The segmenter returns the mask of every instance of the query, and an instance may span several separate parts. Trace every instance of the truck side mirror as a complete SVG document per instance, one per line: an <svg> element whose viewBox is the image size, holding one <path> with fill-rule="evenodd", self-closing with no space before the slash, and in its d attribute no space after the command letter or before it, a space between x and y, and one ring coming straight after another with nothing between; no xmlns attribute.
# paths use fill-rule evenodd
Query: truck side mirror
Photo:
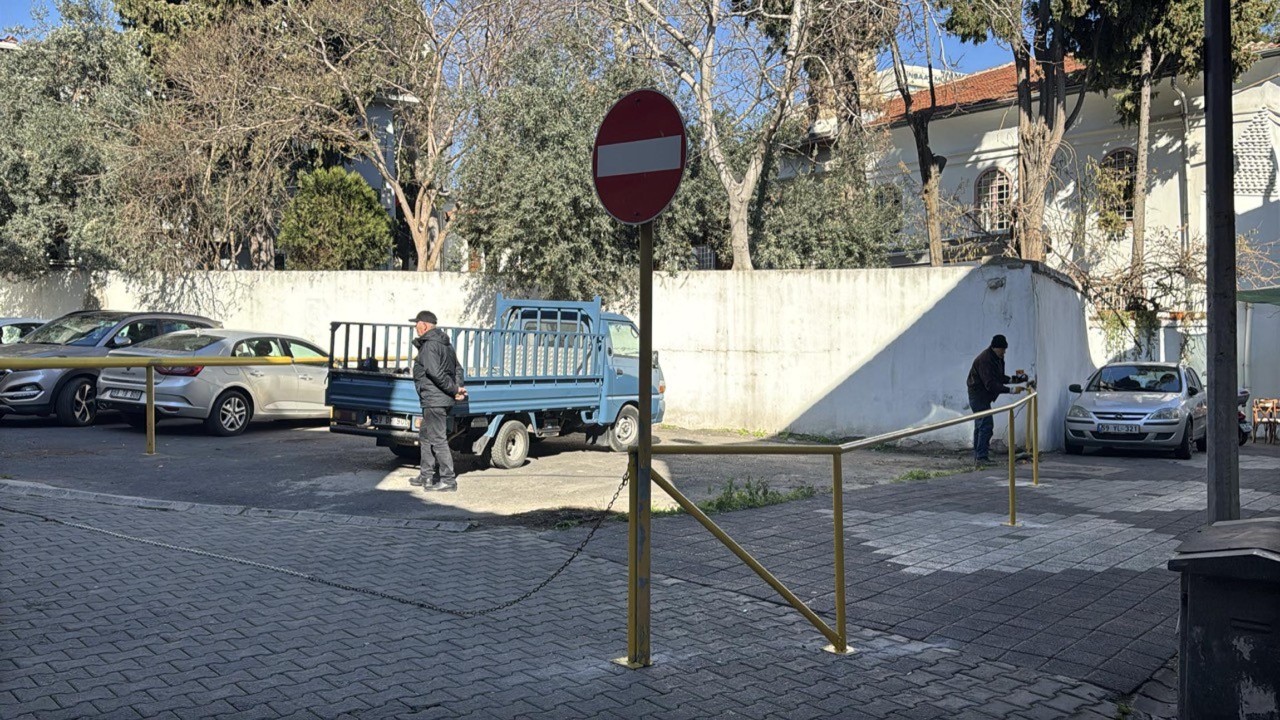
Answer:
<svg viewBox="0 0 1280 720"><path fill-rule="evenodd" d="M652 352L652 363L655 367L659 365L659 354L656 350Z"/></svg>
<svg viewBox="0 0 1280 720"><path fill-rule="evenodd" d="M1078 384L1071 384L1068 388L1070 392L1079 394L1083 392L1082 387Z"/></svg>

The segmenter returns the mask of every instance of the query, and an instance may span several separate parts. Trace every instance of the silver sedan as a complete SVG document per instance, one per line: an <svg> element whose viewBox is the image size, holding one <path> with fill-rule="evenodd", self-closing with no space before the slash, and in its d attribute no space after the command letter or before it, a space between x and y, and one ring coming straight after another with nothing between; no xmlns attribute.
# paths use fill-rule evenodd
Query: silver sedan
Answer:
<svg viewBox="0 0 1280 720"><path fill-rule="evenodd" d="M1069 390L1080 395L1069 408L1065 422L1065 447L1068 454L1081 454L1086 447L1141 448L1173 450L1178 458L1191 458L1193 444L1201 451L1205 450L1207 427L1207 394L1197 373L1185 365L1149 362L1121 362L1106 365L1093 374L1085 386L1071 385Z"/></svg>
<svg viewBox="0 0 1280 720"><path fill-rule="evenodd" d="M203 420L207 432L222 436L239 435L253 419L329 418L329 410L323 401L328 377L327 363L290 365L224 366L156 368L155 399L157 418L186 418ZM158 357L181 358L220 357L265 357L325 360L328 356L312 343L299 338L267 333L216 329L172 333L124 350L110 352L109 357ZM132 426L145 426L145 368L111 368L102 370L98 384L98 407L121 411Z"/></svg>

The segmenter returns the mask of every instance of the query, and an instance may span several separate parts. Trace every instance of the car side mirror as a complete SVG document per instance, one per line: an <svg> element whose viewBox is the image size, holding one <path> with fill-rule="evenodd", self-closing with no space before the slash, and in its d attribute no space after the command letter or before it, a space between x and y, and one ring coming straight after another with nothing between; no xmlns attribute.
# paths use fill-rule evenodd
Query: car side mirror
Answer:
<svg viewBox="0 0 1280 720"><path fill-rule="evenodd" d="M1193 397L1199 394L1199 389L1193 386L1188 386L1188 392L1189 396Z"/></svg>
<svg viewBox="0 0 1280 720"><path fill-rule="evenodd" d="M1068 388L1070 392L1079 394L1083 392L1081 385L1077 384L1071 384Z"/></svg>
<svg viewBox="0 0 1280 720"><path fill-rule="evenodd" d="M122 348L130 346L133 342L128 338L123 338L117 337L112 340L109 345L113 348Z"/></svg>
<svg viewBox="0 0 1280 720"><path fill-rule="evenodd" d="M659 354L656 350L652 352L652 365L656 368L659 364Z"/></svg>

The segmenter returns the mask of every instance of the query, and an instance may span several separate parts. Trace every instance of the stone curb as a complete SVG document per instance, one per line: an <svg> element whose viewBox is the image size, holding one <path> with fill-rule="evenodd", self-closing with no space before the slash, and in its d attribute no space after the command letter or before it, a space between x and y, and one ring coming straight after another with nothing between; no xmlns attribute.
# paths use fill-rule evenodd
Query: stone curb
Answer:
<svg viewBox="0 0 1280 720"><path fill-rule="evenodd" d="M38 483L10 480L0 480L0 493L14 495L76 500L133 508L218 515L258 517L319 523L387 527L448 532L465 532L475 525L469 521L450 521L419 519L366 517L314 511L298 511L160 500L59 488Z"/></svg>

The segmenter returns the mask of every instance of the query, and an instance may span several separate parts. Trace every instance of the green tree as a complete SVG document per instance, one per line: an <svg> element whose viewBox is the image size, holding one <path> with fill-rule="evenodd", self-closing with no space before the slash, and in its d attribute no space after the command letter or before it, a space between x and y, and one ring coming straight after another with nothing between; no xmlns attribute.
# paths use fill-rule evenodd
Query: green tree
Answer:
<svg viewBox="0 0 1280 720"><path fill-rule="evenodd" d="M21 36L17 50L0 51L0 273L31 274L48 268L50 260L93 268L109 266L113 239L104 220L110 204L108 142L129 132L131 106L147 91L144 65L129 39L115 28L115 19L108 5L100 0L59 0L56 5L62 24L53 27L41 19L36 28L18 30Z"/></svg>
<svg viewBox="0 0 1280 720"><path fill-rule="evenodd" d="M148 56L157 57L164 55L180 42L186 33L197 31L225 19L233 11L269 4L275 0L114 0L122 25L125 29L136 31L134 36L140 47Z"/></svg>
<svg viewBox="0 0 1280 720"><path fill-rule="evenodd" d="M291 269L306 270L371 270L386 266L392 244L391 223L375 192L359 174L335 167L299 173L297 192L285 211L277 240L277 247L285 252Z"/></svg>
<svg viewBox="0 0 1280 720"><path fill-rule="evenodd" d="M1018 133L1018 174L1013 238L1021 258L1043 262L1045 255L1044 216L1054 163L1066 132L1077 120L1084 96L1082 92L1070 108L1067 57L1074 55L1090 58L1099 47L1100 37L1096 27L1097 17L1088 0L933 0L948 12L944 27L967 42L980 43L993 39L1012 49L1017 85Z"/></svg>
<svg viewBox="0 0 1280 720"><path fill-rule="evenodd" d="M786 178L772 177L758 211L762 226L755 250L761 268L857 268L883 265L886 247L897 242L902 226L902 200L898 186L870 187L863 170L868 160L865 145L857 136L847 136L833 149L833 157L820 165L812 159L799 159L796 174Z"/></svg>
<svg viewBox="0 0 1280 720"><path fill-rule="evenodd" d="M1133 189L1132 266L1140 274L1145 252L1150 117L1150 106L1156 84L1164 77L1191 79L1203 72L1204 44L1204 0L1095 0L1097 49L1092 59L1092 91L1115 91L1118 115L1124 124L1137 127L1138 135ZM1273 0L1237 0L1231 3L1234 77L1239 77L1253 61L1253 44L1266 39L1268 27L1280 4Z"/></svg>
<svg viewBox="0 0 1280 720"><path fill-rule="evenodd" d="M460 205L457 232L472 250L485 256L485 272L512 287L560 299L580 299L600 295L612 301L625 301L634 291L638 274L638 235L635 228L621 225L604 212L594 191L589 156L600 119L625 90L641 85L642 65L613 62L590 46L591 33L580 28L565 28L516 57L512 79L478 108L478 123L458 169ZM655 261L662 268L687 266L692 253L683 232L711 232L687 214L697 212L697 200L670 209L657 226Z"/></svg>

